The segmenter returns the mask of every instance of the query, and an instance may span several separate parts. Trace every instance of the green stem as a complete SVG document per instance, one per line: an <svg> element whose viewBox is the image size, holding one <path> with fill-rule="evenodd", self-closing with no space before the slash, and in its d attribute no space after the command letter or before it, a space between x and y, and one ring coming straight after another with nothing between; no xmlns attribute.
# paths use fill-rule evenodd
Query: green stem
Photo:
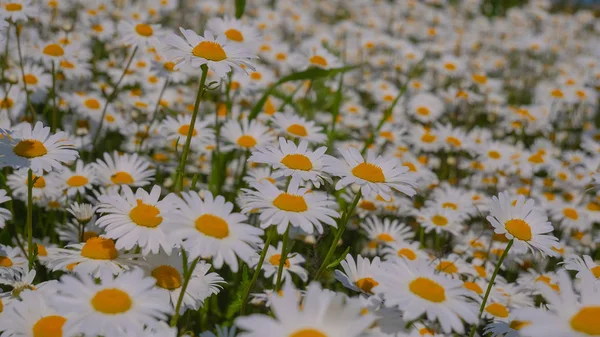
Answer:
<svg viewBox="0 0 600 337"><path fill-rule="evenodd" d="M334 237L333 241L330 246L326 255L313 280L318 280L326 268L341 237L349 220L353 213L359 201L362 196L361 190L359 190L354 199L351 205L346 210L342 216L340 220L340 224Z"/></svg>
<svg viewBox="0 0 600 337"><path fill-rule="evenodd" d="M283 268L285 267L285 262L287 258L288 253L287 248L289 240L289 231L291 226L292 225L288 223L287 229L283 235L283 241L282 248L278 270L275 290L278 291L281 289L281 285L283 272Z"/></svg>
<svg viewBox="0 0 600 337"><path fill-rule="evenodd" d="M34 260L33 239L33 233L32 235L33 227L33 200L32 196L33 184L33 172L30 168L28 171L28 178L27 182L28 186L28 192L27 215L27 226L28 248L28 266L29 270L33 269Z"/></svg>
<svg viewBox="0 0 600 337"><path fill-rule="evenodd" d="M202 73L199 85L193 112L187 137L176 173L175 186L175 191L180 192L183 188L183 181L186 163L190 147L192 136L195 128L195 124L198 113L200 101L206 90L205 84L208 72L208 68L206 64L201 65Z"/></svg>
<svg viewBox="0 0 600 337"><path fill-rule="evenodd" d="M15 25L17 44L17 48L19 59L19 65L21 72L24 89L26 96L27 105L31 112L32 116L32 126L35 121L35 117L36 113L31 103L30 97L30 93L28 89L24 69L23 60L20 41L20 33L19 29ZM6 50L8 54L8 49L6 49ZM2 76L4 79L4 74ZM8 36L7 39L8 41Z"/></svg>
<svg viewBox="0 0 600 337"><path fill-rule="evenodd" d="M257 280L260 273L269 247L271 242L274 235L274 231L272 227L268 231L266 240L258 262L255 268L255 271L249 284L243 296L241 310L241 315L245 314L247 303L247 299L253 286Z"/></svg>
<svg viewBox="0 0 600 337"><path fill-rule="evenodd" d="M490 293L496 277L503 262L513 244L514 240L515 239L511 239L508 243L496 266L489 283L487 288L479 311L478 320L480 319L485 309L486 303ZM473 325L470 332L469 337L473 337L477 327L478 322Z"/></svg>
<svg viewBox="0 0 600 337"><path fill-rule="evenodd" d="M51 127L51 131L54 132L56 131L58 120L57 114L58 114L57 110L56 95L57 97L56 90L56 69L54 61L52 61L51 73L52 75L52 110Z"/></svg>
<svg viewBox="0 0 600 337"><path fill-rule="evenodd" d="M174 316L172 318L170 322L170 326L172 327L176 326L180 316L180 311L183 300L190 280L192 276L194 270L199 260L199 256L193 260L193 261L187 270L184 270L184 276L185 278L175 308ZM187 267L187 257L184 251L182 250L183 265Z"/></svg>
<svg viewBox="0 0 600 337"><path fill-rule="evenodd" d="M116 98L118 92L119 86L126 74L129 68L138 49L137 45L133 50L133 51L119 79L114 86L110 95L107 99L104 106L101 116L100 122L97 130L92 142L93 148L93 152L95 152L96 146L104 123L105 117L108 107L112 101Z"/></svg>

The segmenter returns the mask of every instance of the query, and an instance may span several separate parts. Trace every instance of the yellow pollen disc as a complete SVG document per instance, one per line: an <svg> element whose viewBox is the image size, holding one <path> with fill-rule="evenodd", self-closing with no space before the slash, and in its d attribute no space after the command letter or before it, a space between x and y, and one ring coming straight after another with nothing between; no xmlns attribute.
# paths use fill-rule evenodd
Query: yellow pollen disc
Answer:
<svg viewBox="0 0 600 337"><path fill-rule="evenodd" d="M98 237L88 239L82 248L81 255L88 258L98 260L112 260L117 258L119 254L115 247L114 242L110 239Z"/></svg>
<svg viewBox="0 0 600 337"><path fill-rule="evenodd" d="M475 270L480 277L485 277L487 276L487 272L485 268L486 267L480 266L474 265L476 266L473 266Z"/></svg>
<svg viewBox="0 0 600 337"><path fill-rule="evenodd" d="M46 155L47 154L47 150L43 143L38 140L22 140L13 148L13 152L17 155L21 157L30 158L34 158Z"/></svg>
<svg viewBox="0 0 600 337"><path fill-rule="evenodd" d="M48 254L46 249L43 245L37 244L36 245L38 253L38 256L47 256Z"/></svg>
<svg viewBox="0 0 600 337"><path fill-rule="evenodd" d="M62 337L63 333L62 328L66 321L66 318L56 315L52 315L43 317L36 322L32 327L33 337Z"/></svg>
<svg viewBox="0 0 600 337"><path fill-rule="evenodd" d="M99 24L96 24L91 27L94 32L98 33L102 33L104 30L103 26Z"/></svg>
<svg viewBox="0 0 600 337"><path fill-rule="evenodd" d="M154 228L158 226L162 223L163 219L160 215L160 210L156 207L152 205L145 204L139 199L136 200L137 205L130 211L129 215L132 221L139 226L151 228Z"/></svg>
<svg viewBox="0 0 600 337"><path fill-rule="evenodd" d="M303 329L295 332L288 336L291 337L328 337L327 335L317 330L308 328L309 329Z"/></svg>
<svg viewBox="0 0 600 337"><path fill-rule="evenodd" d="M358 280L355 282L356 286L362 290L367 293L372 293L372 288L380 284L377 281L369 277L365 277L367 278L362 278Z"/></svg>
<svg viewBox="0 0 600 337"><path fill-rule="evenodd" d="M0 312L1 314L4 310L4 306L2 301L0 298Z"/></svg>
<svg viewBox="0 0 600 337"><path fill-rule="evenodd" d="M410 172L417 172L417 168L416 165L410 162L406 162L402 164L403 166L408 167Z"/></svg>
<svg viewBox="0 0 600 337"><path fill-rule="evenodd" d="M110 288L99 291L95 294L91 301L92 307L97 311L106 314L114 315L124 313L130 309L132 305L132 301L130 296L125 292L121 290L114 288Z"/></svg>
<svg viewBox="0 0 600 337"><path fill-rule="evenodd" d="M590 269L590 270L592 273L596 278L600 278L600 266L596 266ZM1 266L1 262L0 264Z"/></svg>
<svg viewBox="0 0 600 337"><path fill-rule="evenodd" d="M401 248L403 249L398 250L397 254L399 257L403 257L408 259L409 260L415 260L417 256L416 255L411 249L405 248Z"/></svg>
<svg viewBox="0 0 600 337"><path fill-rule="evenodd" d="M61 68L70 69L74 69L75 67L76 66L72 63L66 60L61 60L59 64Z"/></svg>
<svg viewBox="0 0 600 337"><path fill-rule="evenodd" d="M124 171L121 171L116 173L111 176L111 181L115 184L119 185L120 184L130 184L134 183L134 180L132 176L128 173Z"/></svg>
<svg viewBox="0 0 600 337"><path fill-rule="evenodd" d="M31 74L27 74L25 75L24 76L24 82L29 85L34 85L38 83L38 80L36 76Z"/></svg>
<svg viewBox="0 0 600 337"><path fill-rule="evenodd" d="M100 103L98 100L91 98L85 100L84 104L87 108L97 110L95 109L100 109Z"/></svg>
<svg viewBox="0 0 600 337"><path fill-rule="evenodd" d="M551 91L551 96L557 98L563 98L564 96L563 92L559 89L555 89Z"/></svg>
<svg viewBox="0 0 600 337"><path fill-rule="evenodd" d="M282 164L291 169L298 170L306 171L310 171L313 167L311 160L307 156L300 154L287 154L281 161Z"/></svg>
<svg viewBox="0 0 600 337"><path fill-rule="evenodd" d="M7 97L6 99L2 98L0 98L0 108L7 109L11 108L14 104L14 102L11 98Z"/></svg>
<svg viewBox="0 0 600 337"><path fill-rule="evenodd" d="M187 136L189 132L190 128L190 126L189 124L185 124L185 125L180 126L178 130L178 133L184 136ZM197 130L196 132L195 127L192 131L192 136L196 136L197 134Z"/></svg>
<svg viewBox="0 0 600 337"><path fill-rule="evenodd" d="M378 166L367 162L363 162L355 166L352 170L352 174L357 177L372 183L381 183L385 182L385 176L382 169Z"/></svg>
<svg viewBox="0 0 600 337"><path fill-rule="evenodd" d="M564 216L572 220L577 220L578 218L578 211L572 208L565 208L563 211Z"/></svg>
<svg viewBox="0 0 600 337"><path fill-rule="evenodd" d="M446 142L451 145L455 147L457 147L461 146L462 142L457 138L451 136L446 138Z"/></svg>
<svg viewBox="0 0 600 337"><path fill-rule="evenodd" d="M505 223L505 227L508 233L512 234L516 238L523 241L529 241L532 237L532 233L531 228L528 223L521 219L511 219Z"/></svg>
<svg viewBox="0 0 600 337"><path fill-rule="evenodd" d="M83 242L87 242L89 239L96 238L99 236L98 233L97 233L93 231L85 231L83 237Z"/></svg>
<svg viewBox="0 0 600 337"><path fill-rule="evenodd" d="M485 311L496 317L504 318L508 317L509 313L507 307L499 303L494 303L487 306L486 305Z"/></svg>
<svg viewBox="0 0 600 337"><path fill-rule="evenodd" d="M456 203L446 202L442 204L443 209L444 208L448 208L451 209L456 210L458 209L458 205Z"/></svg>
<svg viewBox="0 0 600 337"><path fill-rule="evenodd" d="M426 143L432 143L436 141L437 137L437 136L434 135L429 133L425 133L421 138L421 142L422 141Z"/></svg>
<svg viewBox="0 0 600 337"><path fill-rule="evenodd" d="M302 195L295 195L287 193L280 193L273 201L273 205L281 210L292 212L304 212L308 210L307 203Z"/></svg>
<svg viewBox="0 0 600 337"><path fill-rule="evenodd" d="M501 154L497 151L493 150L488 152L488 156L493 159L499 159L501 158Z"/></svg>
<svg viewBox="0 0 600 337"><path fill-rule="evenodd" d="M455 64L451 63L447 63L443 65L446 70L453 71L457 69L455 68L457 68Z"/></svg>
<svg viewBox="0 0 600 337"><path fill-rule="evenodd" d="M382 233L378 235L377 238L378 239L385 242L390 242L395 241L394 237L387 233Z"/></svg>
<svg viewBox="0 0 600 337"><path fill-rule="evenodd" d="M287 60L287 54L283 53L280 52L275 55L276 60L280 61L284 61Z"/></svg>
<svg viewBox="0 0 600 337"><path fill-rule="evenodd" d="M162 265L153 269L150 275L156 279L156 285L160 287L165 289L172 290L180 288L182 284L182 279L181 275L177 269L171 266L167 265Z"/></svg>
<svg viewBox="0 0 600 337"><path fill-rule="evenodd" d="M5 256L0 256L0 267L11 267L13 264L12 260L9 257Z"/></svg>
<svg viewBox="0 0 600 337"><path fill-rule="evenodd" d="M528 161L534 164L540 164L545 162L543 154L539 153L536 153L528 158Z"/></svg>
<svg viewBox="0 0 600 337"><path fill-rule="evenodd" d="M146 24L137 24L135 27L135 29L136 33L140 35L145 37L149 37L153 35L153 29L150 25Z"/></svg>
<svg viewBox="0 0 600 337"><path fill-rule="evenodd" d="M62 47L60 45L56 44L48 44L43 50L43 54L54 57L60 57L64 55L64 51Z"/></svg>
<svg viewBox="0 0 600 337"><path fill-rule="evenodd" d="M571 328L576 331L588 335L595 336L600 335L600 320L598 319L600 316L600 306L588 306L580 309L578 313L573 316L570 321Z"/></svg>
<svg viewBox="0 0 600 337"><path fill-rule="evenodd" d="M524 321L513 320L509 325L509 327L513 329L518 331L519 330L526 326L531 324L530 322Z"/></svg>
<svg viewBox="0 0 600 337"><path fill-rule="evenodd" d="M262 74L259 72L251 72L249 76L252 80L256 80L257 81L262 79Z"/></svg>
<svg viewBox="0 0 600 337"><path fill-rule="evenodd" d="M272 116L277 110L271 99L269 97L266 102L263 110L266 115ZM289 130L288 131L289 133Z"/></svg>
<svg viewBox="0 0 600 337"><path fill-rule="evenodd" d="M206 59L207 60L217 62L227 59L227 55L223 47L219 43L211 41L202 41L197 45L193 48L192 53L194 56Z"/></svg>
<svg viewBox="0 0 600 337"><path fill-rule="evenodd" d="M436 303L440 303L445 301L445 290L443 286L432 280L428 278L424 277L418 277L412 281L409 285L409 290L416 295L426 300Z"/></svg>
<svg viewBox="0 0 600 337"><path fill-rule="evenodd" d="M453 274L458 272L458 268L457 267L453 262L449 261L442 261L437 265L436 269L437 271L444 272L449 274Z"/></svg>
<svg viewBox="0 0 600 337"><path fill-rule="evenodd" d="M244 37L242 33L239 30L235 29L228 29L225 33L226 37L230 40L238 42L242 42L244 41Z"/></svg>
<svg viewBox="0 0 600 337"><path fill-rule="evenodd" d="M216 238L221 239L225 238L229 236L229 228L228 224L225 220L220 217L210 214L203 214L195 220L195 228L200 232L208 236Z"/></svg>
<svg viewBox="0 0 600 337"><path fill-rule="evenodd" d="M434 335L434 331L428 328L424 327L425 328L422 328L418 331L420 336L430 335L432 336Z"/></svg>
<svg viewBox="0 0 600 337"><path fill-rule="evenodd" d="M463 286L467 289L472 291L478 294L482 294L483 293L483 289L477 284L473 282L467 282L464 282Z"/></svg>
<svg viewBox="0 0 600 337"><path fill-rule="evenodd" d="M5 10L10 12L17 11L21 11L22 9L22 5L18 3L8 3L6 4L5 5Z"/></svg>
<svg viewBox="0 0 600 337"><path fill-rule="evenodd" d="M314 55L316 56L312 56L309 60L310 63L316 65L324 67L326 67L328 64L327 60L325 58L318 55Z"/></svg>
<svg viewBox="0 0 600 337"><path fill-rule="evenodd" d="M447 218L441 215L437 214L432 217L431 220L436 226L446 226L448 223L449 222Z"/></svg>
<svg viewBox="0 0 600 337"><path fill-rule="evenodd" d="M240 137L239 137L237 141L237 144L242 147L246 148L250 148L254 147L257 143L257 140L252 136L248 135L244 135Z"/></svg>
<svg viewBox="0 0 600 337"><path fill-rule="evenodd" d="M281 261L281 254L275 254L271 256L269 260L270 264L275 266L279 266ZM284 267L289 269L290 265L289 259L285 259L287 260L284 263Z"/></svg>
<svg viewBox="0 0 600 337"><path fill-rule="evenodd" d="M174 67L177 65L173 62L167 62L163 64L164 69L165 69L171 72L175 71Z"/></svg>
<svg viewBox="0 0 600 337"><path fill-rule="evenodd" d="M480 75L476 74L472 76L472 79L476 82L480 84L485 84L487 81L487 77L484 75Z"/></svg>
<svg viewBox="0 0 600 337"><path fill-rule="evenodd" d="M431 114L430 109L424 106L420 106L416 109L416 113L422 116L427 116Z"/></svg>
<svg viewBox="0 0 600 337"><path fill-rule="evenodd" d="M287 132L295 136L304 137L305 137L309 134L308 133L306 129L303 125L297 124L292 124L287 128Z"/></svg>
<svg viewBox="0 0 600 337"><path fill-rule="evenodd" d="M73 175L75 176L71 176L66 182L70 187L78 187L86 185L89 181L87 177L79 175Z"/></svg>

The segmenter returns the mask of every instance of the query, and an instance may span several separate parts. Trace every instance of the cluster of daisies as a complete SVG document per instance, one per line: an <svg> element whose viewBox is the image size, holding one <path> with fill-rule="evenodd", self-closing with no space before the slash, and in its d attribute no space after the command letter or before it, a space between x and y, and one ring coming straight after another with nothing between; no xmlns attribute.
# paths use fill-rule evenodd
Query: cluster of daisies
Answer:
<svg viewBox="0 0 600 337"><path fill-rule="evenodd" d="M591 11L555 12L551 0L532 0L509 9L483 0L329 1L263 0L251 1L121 0L0 0L0 337L266 337L579 337L600 336L600 151L600 23Z"/></svg>

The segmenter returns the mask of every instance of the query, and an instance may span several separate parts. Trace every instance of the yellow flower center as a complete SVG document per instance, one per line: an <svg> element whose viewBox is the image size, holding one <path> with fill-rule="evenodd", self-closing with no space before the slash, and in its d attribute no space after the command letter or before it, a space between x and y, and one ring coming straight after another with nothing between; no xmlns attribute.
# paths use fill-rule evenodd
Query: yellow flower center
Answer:
<svg viewBox="0 0 600 337"><path fill-rule="evenodd" d="M531 228L528 223L521 219L511 219L505 223L505 227L508 233L512 234L516 238L523 241L529 241L532 237L532 233Z"/></svg>
<svg viewBox="0 0 600 337"><path fill-rule="evenodd" d="M89 181L87 177L79 175L73 175L75 176L71 176L66 182L70 187L80 187L86 185Z"/></svg>
<svg viewBox="0 0 600 337"><path fill-rule="evenodd" d="M140 35L145 37L149 37L153 35L153 30L151 26L147 24L137 24L135 27L135 29L136 33Z"/></svg>
<svg viewBox="0 0 600 337"><path fill-rule="evenodd" d="M395 241L394 237L387 233L382 233L377 236L377 238L380 240L386 242L390 242Z"/></svg>
<svg viewBox="0 0 600 337"><path fill-rule="evenodd" d="M253 80L258 81L262 79L262 74L259 72L253 72L250 74L250 78Z"/></svg>
<svg viewBox="0 0 600 337"><path fill-rule="evenodd" d="M197 45L193 48L192 53L194 56L206 59L206 60L218 62L226 59L227 55L224 49L219 43L211 41L202 41Z"/></svg>
<svg viewBox="0 0 600 337"><path fill-rule="evenodd" d="M61 68L70 69L74 69L76 65L66 60L61 60L59 64Z"/></svg>
<svg viewBox="0 0 600 337"><path fill-rule="evenodd" d="M406 162L402 164L403 166L408 167L410 172L417 172L417 168L416 165L410 162Z"/></svg>
<svg viewBox="0 0 600 337"><path fill-rule="evenodd" d="M2 98L0 98L0 108L8 109L12 107L14 105L14 101L11 98L7 97L6 99Z"/></svg>
<svg viewBox="0 0 600 337"><path fill-rule="evenodd" d="M382 169L378 166L367 162L363 162L355 166L352 170L352 174L357 177L364 180L374 183L380 183L385 182L385 177Z"/></svg>
<svg viewBox="0 0 600 337"><path fill-rule="evenodd" d="M38 253L38 256L47 256L48 254L46 249L43 245L37 244L36 245Z"/></svg>
<svg viewBox="0 0 600 337"><path fill-rule="evenodd" d="M509 313L507 307L499 303L495 303L488 305L485 309L485 311L492 315L497 317L504 318L508 317Z"/></svg>
<svg viewBox="0 0 600 337"><path fill-rule="evenodd" d="M600 266L596 266L590 269L590 270L592 273L596 278L600 278ZM0 264L1 266L1 262Z"/></svg>
<svg viewBox="0 0 600 337"><path fill-rule="evenodd" d="M411 292L425 300L430 301L436 303L440 303L445 301L445 290L443 286L432 280L428 278L424 277L418 277L409 284L409 288Z"/></svg>
<svg viewBox="0 0 600 337"><path fill-rule="evenodd" d="M81 252L81 256L97 260L112 260L117 258L119 254L115 247L114 242L110 239L98 237L88 239L82 248Z"/></svg>
<svg viewBox="0 0 600 337"><path fill-rule="evenodd" d="M185 125L180 126L178 130L178 133L184 136L187 136L189 132L190 128L190 126L189 124L185 124ZM196 136L197 134L197 130L196 132L195 127L192 131L192 136Z"/></svg>
<svg viewBox="0 0 600 337"><path fill-rule="evenodd" d="M93 231L85 231L83 237L83 242L87 242L90 239L95 238L99 236L99 234Z"/></svg>
<svg viewBox="0 0 600 337"><path fill-rule="evenodd" d="M6 4L5 5L5 10L10 12L17 11L21 11L22 9L22 5L18 3L8 3Z"/></svg>
<svg viewBox="0 0 600 337"><path fill-rule="evenodd" d="M457 70L455 69L457 68L455 64L451 63L445 63L444 66L445 69L451 71Z"/></svg>
<svg viewBox="0 0 600 337"><path fill-rule="evenodd" d="M195 228L200 232L208 236L214 237L220 239L225 238L229 236L229 228L228 224L225 220L220 217L210 214L203 214L195 220Z"/></svg>
<svg viewBox="0 0 600 337"><path fill-rule="evenodd" d="M416 255L413 250L407 248L403 248L399 250L398 250L397 254L399 257L403 257L408 259L411 260L415 260L417 256Z"/></svg>
<svg viewBox="0 0 600 337"><path fill-rule="evenodd" d="M356 281L356 286L362 290L367 293L372 293L372 288L380 284L372 278L368 277L364 278L362 278Z"/></svg>
<svg viewBox="0 0 600 337"><path fill-rule="evenodd" d="M477 284L473 282L467 282L464 282L463 286L467 289L472 291L478 294L482 294L483 293L483 289Z"/></svg>
<svg viewBox="0 0 600 337"><path fill-rule="evenodd" d="M33 187L36 188L42 188L46 187L46 183L44 177L40 176L39 177L34 174L32 177L35 182L34 181ZM28 180L26 178L25 182L26 186L28 184Z"/></svg>
<svg viewBox="0 0 600 337"><path fill-rule="evenodd" d="M291 337L328 337L327 335L317 330L308 328L309 329L303 329L295 332L288 336Z"/></svg>
<svg viewBox="0 0 600 337"><path fill-rule="evenodd" d="M509 325L509 327L513 329L518 331L519 330L526 326L532 324L529 322L525 321L513 320Z"/></svg>
<svg viewBox="0 0 600 337"><path fill-rule="evenodd" d="M501 154L498 151L492 150L488 152L488 156L493 159L499 159L501 158Z"/></svg>
<svg viewBox="0 0 600 337"><path fill-rule="evenodd" d="M328 64L327 60L324 57L317 55L313 56L309 59L309 61L310 63L316 65L324 67L326 67Z"/></svg>
<svg viewBox="0 0 600 337"><path fill-rule="evenodd" d="M281 163L291 169L298 170L306 171L310 171L313 167L311 160L307 156L300 154L287 154L281 161Z"/></svg>
<svg viewBox="0 0 600 337"><path fill-rule="evenodd" d="M309 134L308 133L306 129L303 125L297 124L292 124L287 128L287 132L288 132L293 135L301 137L305 137Z"/></svg>
<svg viewBox="0 0 600 337"><path fill-rule="evenodd" d="M47 150L43 143L38 140L22 140L13 148L13 152L17 155L21 157L30 158L34 158L46 155L47 154Z"/></svg>
<svg viewBox="0 0 600 337"><path fill-rule="evenodd" d="M226 37L230 40L238 42L242 42L244 41L244 37L242 33L239 30L235 29L231 28L233 29L228 29L225 33Z"/></svg>
<svg viewBox="0 0 600 337"><path fill-rule="evenodd" d="M458 205L455 203L450 202L446 202L442 204L442 207L445 208L456 210L458 209Z"/></svg>
<svg viewBox="0 0 600 337"><path fill-rule="evenodd" d="M587 335L595 336L600 335L600 320L598 319L600 316L600 306L588 306L580 309L578 313L573 316L570 321L570 324L573 330L580 332Z"/></svg>
<svg viewBox="0 0 600 337"><path fill-rule="evenodd" d="M565 208L563 211L564 216L572 220L577 220L578 218L578 211L572 208Z"/></svg>
<svg viewBox="0 0 600 337"><path fill-rule="evenodd" d="M29 85L34 85L38 83L38 80L36 76L32 74L27 74L25 75L24 76L24 82Z"/></svg>
<svg viewBox="0 0 600 337"><path fill-rule="evenodd" d="M416 109L416 113L422 116L427 116L431 114L430 109L424 106L420 106Z"/></svg>
<svg viewBox="0 0 600 337"><path fill-rule="evenodd" d="M275 55L276 60L280 61L284 61L287 60L287 54L280 52Z"/></svg>
<svg viewBox="0 0 600 337"><path fill-rule="evenodd" d="M163 219L160 215L160 211L157 207L148 204L144 204L142 200L138 199L136 201L137 205L130 211L129 215L132 221L139 226L154 228L158 226L162 223Z"/></svg>
<svg viewBox="0 0 600 337"><path fill-rule="evenodd" d="M455 137L450 136L446 138L446 142L454 147L458 147L461 146L462 143L459 139Z"/></svg>
<svg viewBox="0 0 600 337"><path fill-rule="evenodd" d="M449 221L448 220L447 218L441 215L437 214L431 218L431 220L436 226L440 226L442 227L447 225Z"/></svg>
<svg viewBox="0 0 600 337"><path fill-rule="evenodd" d="M305 200L303 196L299 195L295 195L284 192L278 195L273 201L273 205L278 208L285 211L294 212L304 212L308 210L308 207Z"/></svg>
<svg viewBox="0 0 600 337"><path fill-rule="evenodd" d="M474 265L476 266L473 266L476 272L477 272L480 277L485 277L487 276L487 272L485 268L486 267L480 266Z"/></svg>
<svg viewBox="0 0 600 337"><path fill-rule="evenodd" d="M257 143L257 140L252 136L248 135L244 135L240 137L239 137L237 141L237 144L242 147L246 148L250 148L254 147Z"/></svg>
<svg viewBox="0 0 600 337"><path fill-rule="evenodd" d="M12 260L9 257L5 256L0 256L0 267L11 267L13 264Z"/></svg>
<svg viewBox="0 0 600 337"><path fill-rule="evenodd" d="M437 137L437 136L434 135L429 133L425 133L421 138L421 142L422 141L426 143L432 143L436 141Z"/></svg>
<svg viewBox="0 0 600 337"><path fill-rule="evenodd" d="M124 171L119 171L111 176L111 181L115 184L119 185L120 184L130 184L134 183L134 180L132 176L128 173Z"/></svg>
<svg viewBox="0 0 600 337"><path fill-rule="evenodd" d="M453 274L458 272L458 268L457 267L453 262L449 261L442 261L437 265L436 269L437 271L444 272L449 274Z"/></svg>
<svg viewBox="0 0 600 337"><path fill-rule="evenodd" d="M95 294L91 301L93 308L97 311L105 314L114 315L124 313L130 309L132 305L132 301L130 296L125 292L121 290L114 288L110 288L108 289L104 289L100 291Z"/></svg>
<svg viewBox="0 0 600 337"><path fill-rule="evenodd" d="M43 54L54 57L60 57L64 55L64 51L62 47L60 45L56 44L50 44L43 48Z"/></svg>
<svg viewBox="0 0 600 337"><path fill-rule="evenodd" d="M269 260L270 264L278 267L281 261L281 254L275 254L271 256ZM289 259L286 259L284 263L284 267L289 269L290 265Z"/></svg>
<svg viewBox="0 0 600 337"><path fill-rule="evenodd" d="M171 266L167 265L162 265L153 269L150 275L155 278L157 286L165 289L172 290L180 288L182 284L182 279L181 275L177 269Z"/></svg>
<svg viewBox="0 0 600 337"><path fill-rule="evenodd" d="M104 30L103 26L99 24L96 24L92 26L92 30L97 33L102 33Z"/></svg>
<svg viewBox="0 0 600 337"><path fill-rule="evenodd" d="M66 321L66 318L56 315L52 315L43 317L36 322L32 327L33 337L62 337L63 333L62 328Z"/></svg>
<svg viewBox="0 0 600 337"><path fill-rule="evenodd" d="M84 104L87 108L96 110L99 109L100 109L100 103L97 99L91 98L85 100Z"/></svg>

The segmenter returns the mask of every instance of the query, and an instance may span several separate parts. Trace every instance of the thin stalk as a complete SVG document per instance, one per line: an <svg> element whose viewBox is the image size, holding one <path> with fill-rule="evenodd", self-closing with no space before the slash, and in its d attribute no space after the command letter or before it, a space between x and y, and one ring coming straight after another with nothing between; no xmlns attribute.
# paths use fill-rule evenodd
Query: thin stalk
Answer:
<svg viewBox="0 0 600 337"><path fill-rule="evenodd" d="M110 95L107 99L102 112L100 122L97 130L92 142L93 148L93 152L95 152L96 145L103 126L105 117L108 107L112 101L116 98L118 92L119 86L126 74L129 68L138 49L137 45L133 50L133 51L119 79L115 84Z"/></svg>
<svg viewBox="0 0 600 337"><path fill-rule="evenodd" d="M20 34L19 30L15 25L17 45L17 49L19 58L19 67L20 67L23 84L26 96L27 105L31 112L32 116L32 126L35 121L35 117L36 113L31 103L30 97L30 93L27 87L27 83L24 70L23 60L21 48L20 38ZM2 76L4 79L4 74ZM8 35L7 38L8 41ZM8 48L7 51L8 54Z"/></svg>
<svg viewBox="0 0 600 337"><path fill-rule="evenodd" d="M180 311L184 296L190 280L192 276L194 270L199 260L199 256L193 260L193 261L187 270L184 270L184 281L182 286L181 291L176 304L174 315L170 322L170 326L172 327L176 326L180 316ZM187 256L182 249L182 257L184 266L187 266Z"/></svg>
<svg viewBox="0 0 600 337"><path fill-rule="evenodd" d="M51 127L51 131L54 132L56 131L58 120L58 116L56 97L57 97L56 88L56 67L54 61L52 61L51 73L52 75L52 110Z"/></svg>
<svg viewBox="0 0 600 337"><path fill-rule="evenodd" d="M480 319L482 315L486 305L486 303L490 293L496 277L503 262L513 244L514 240L515 239L511 239L508 243L496 266L489 283L487 288L479 311L478 320ZM478 322L473 325L470 331L469 337L473 337L477 327Z"/></svg>
<svg viewBox="0 0 600 337"><path fill-rule="evenodd" d="M281 288L282 277L283 273L283 269L285 266L285 262L287 259L288 252L287 249L289 241L289 229L290 231L291 224L288 223L287 229L283 235L283 241L282 248L278 270L275 290L278 292Z"/></svg>
<svg viewBox="0 0 600 337"><path fill-rule="evenodd" d="M28 186L28 192L27 215L27 226L28 248L28 255L27 253L28 261L28 266L29 270L33 269L33 262L34 264L33 257L34 253L33 246L33 200L32 196L33 184L33 173L30 168L28 171L28 178L27 182Z"/></svg>
<svg viewBox="0 0 600 337"><path fill-rule="evenodd" d="M355 209L362 195L361 189L359 190L354 199L352 203L346 210L342 216L340 220L340 224L338 227L337 231L326 255L313 280L318 280L324 271L327 266L343 233L347 224Z"/></svg>
<svg viewBox="0 0 600 337"><path fill-rule="evenodd" d="M148 125L149 129L155 121L157 117L161 101L165 91L169 83L169 79L167 78L159 94L158 99L153 112L152 117ZM139 148L140 152L141 152L143 145L144 142L146 138L142 138L140 142Z"/></svg>
<svg viewBox="0 0 600 337"><path fill-rule="evenodd" d="M204 94L206 90L205 84L208 72L208 68L206 64L201 66L202 71L202 75L200 80L193 113L191 119L187 137L176 173L175 186L175 191L180 192L183 187L183 180L185 171L185 167L187 159L189 152L191 141L193 133L201 99Z"/></svg>
<svg viewBox="0 0 600 337"><path fill-rule="evenodd" d="M274 231L272 227L268 232L266 240L257 265L256 266L250 283L243 296L241 310L241 315L245 314L247 303L247 299L253 286L257 280L261 270L269 247L273 237Z"/></svg>

